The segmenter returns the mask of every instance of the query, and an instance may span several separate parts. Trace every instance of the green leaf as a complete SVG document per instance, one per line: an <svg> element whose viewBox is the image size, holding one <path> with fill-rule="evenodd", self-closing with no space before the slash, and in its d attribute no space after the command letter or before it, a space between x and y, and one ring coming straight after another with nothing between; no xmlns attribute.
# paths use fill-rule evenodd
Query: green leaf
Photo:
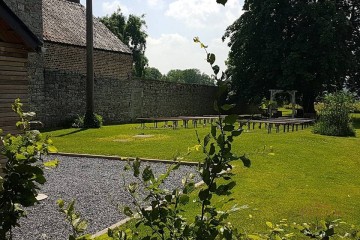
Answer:
<svg viewBox="0 0 360 240"><path fill-rule="evenodd" d="M169 194L165 196L165 200L168 202L171 202L172 198L172 195Z"/></svg>
<svg viewBox="0 0 360 240"><path fill-rule="evenodd" d="M227 0L216 0L216 2L225 6L225 5L227 2Z"/></svg>
<svg viewBox="0 0 360 240"><path fill-rule="evenodd" d="M142 177L143 181L147 182L154 179L154 175L150 167L151 166L146 166L146 167L143 172L142 175Z"/></svg>
<svg viewBox="0 0 360 240"><path fill-rule="evenodd" d="M225 111L227 111L235 107L235 104L226 104L222 106L221 105L221 109Z"/></svg>
<svg viewBox="0 0 360 240"><path fill-rule="evenodd" d="M236 120L237 122L238 116L239 115L233 114L231 115L229 115L225 117L224 122L225 123L231 125L235 124Z"/></svg>
<svg viewBox="0 0 360 240"><path fill-rule="evenodd" d="M16 157L16 160L21 161L22 160L26 160L27 159L25 155L23 154L21 154L17 153L15 157Z"/></svg>
<svg viewBox="0 0 360 240"><path fill-rule="evenodd" d="M242 160L244 166L249 168L251 166L251 162L250 159L249 159L244 155L239 158Z"/></svg>
<svg viewBox="0 0 360 240"><path fill-rule="evenodd" d="M77 225L76 229L78 233L83 232L87 229L88 225L87 221L83 220Z"/></svg>
<svg viewBox="0 0 360 240"><path fill-rule="evenodd" d="M195 184L192 182L187 183L184 187L183 192L184 194L188 194L194 191L195 189Z"/></svg>
<svg viewBox="0 0 360 240"><path fill-rule="evenodd" d="M58 199L56 202L60 209L61 207L61 210L64 206L64 200L62 199Z"/></svg>
<svg viewBox="0 0 360 240"><path fill-rule="evenodd" d="M204 138L204 147L206 147L210 141L210 134L207 134Z"/></svg>
<svg viewBox="0 0 360 240"><path fill-rule="evenodd" d="M128 186L128 191L131 193L135 193L135 192L138 188L138 184L136 183L130 183Z"/></svg>
<svg viewBox="0 0 360 240"><path fill-rule="evenodd" d="M335 232L333 227L329 227L325 232L326 234L326 236L332 236L336 233Z"/></svg>
<svg viewBox="0 0 360 240"><path fill-rule="evenodd" d="M50 146L52 145L48 146L48 150L50 153L54 153L58 152L57 148L54 146Z"/></svg>
<svg viewBox="0 0 360 240"><path fill-rule="evenodd" d="M237 130L232 131L231 135L235 137L241 135L241 133L244 131L241 129Z"/></svg>
<svg viewBox="0 0 360 240"><path fill-rule="evenodd" d="M140 161L139 159L135 159L137 160L133 161L133 165L132 168L133 166L134 176L137 177L138 177L140 173Z"/></svg>
<svg viewBox="0 0 360 240"><path fill-rule="evenodd" d="M210 156L214 154L216 149L215 146L215 144L213 143L211 143L209 153Z"/></svg>
<svg viewBox="0 0 360 240"><path fill-rule="evenodd" d="M212 125L211 128L211 135L215 138L216 138L217 128L217 126L216 125Z"/></svg>
<svg viewBox="0 0 360 240"><path fill-rule="evenodd" d="M53 159L55 160L48 161L44 163L44 167L52 168L56 168L59 164L59 160L57 159Z"/></svg>
<svg viewBox="0 0 360 240"><path fill-rule="evenodd" d="M211 65L214 64L214 63L216 59L215 55L212 53L208 53L207 56L207 62L211 64Z"/></svg>
<svg viewBox="0 0 360 240"><path fill-rule="evenodd" d="M223 128L224 131L231 132L234 130L234 126L232 125L225 125Z"/></svg>
<svg viewBox="0 0 360 240"><path fill-rule="evenodd" d="M272 223L268 221L267 220L266 224L269 228L273 228L274 227Z"/></svg>
<svg viewBox="0 0 360 240"><path fill-rule="evenodd" d="M124 206L123 212L126 216L131 217L133 217L133 213L131 209L129 208L131 207L126 206L125 208Z"/></svg>
<svg viewBox="0 0 360 240"><path fill-rule="evenodd" d="M219 73L220 69L221 68L217 65L216 65L212 67L214 74L217 75Z"/></svg>
<svg viewBox="0 0 360 240"><path fill-rule="evenodd" d="M198 195L199 199L202 201L203 201L209 198L210 194L208 189L203 189L202 191L201 189Z"/></svg>
<svg viewBox="0 0 360 240"><path fill-rule="evenodd" d="M46 182L46 178L42 175L37 175L35 179L36 182L40 184L44 184Z"/></svg>
<svg viewBox="0 0 360 240"><path fill-rule="evenodd" d="M182 194L179 199L180 204L185 205L189 202L189 198L190 199L188 195L184 194Z"/></svg>

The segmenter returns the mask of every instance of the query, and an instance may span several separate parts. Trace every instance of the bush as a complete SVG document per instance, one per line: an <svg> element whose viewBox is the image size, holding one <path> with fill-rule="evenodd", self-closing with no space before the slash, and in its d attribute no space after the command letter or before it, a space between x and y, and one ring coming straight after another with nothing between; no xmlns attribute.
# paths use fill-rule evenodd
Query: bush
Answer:
<svg viewBox="0 0 360 240"><path fill-rule="evenodd" d="M322 101L323 105L319 112L319 117L318 121L314 126L314 132L322 135L335 136L355 136L355 131L352 125L351 120L350 114L353 110L354 102L354 96L350 93L343 91L337 91L339 92L325 94Z"/></svg>
<svg viewBox="0 0 360 240"><path fill-rule="evenodd" d="M354 103L354 108L353 112L356 113L360 113L360 101L358 101Z"/></svg>
<svg viewBox="0 0 360 240"><path fill-rule="evenodd" d="M74 122L70 125L74 128L84 128L85 115L80 116L79 114L73 121ZM99 127L103 126L103 117L101 115L97 114L95 114L95 118L94 127L97 128L101 128Z"/></svg>
<svg viewBox="0 0 360 240"><path fill-rule="evenodd" d="M285 104L284 103L283 108L288 109L292 109L292 104ZM302 109L302 107L298 104L296 104L295 107L295 109Z"/></svg>
<svg viewBox="0 0 360 240"><path fill-rule="evenodd" d="M27 215L23 207L32 206L39 201L36 198L39 185L45 184L45 180L43 169L44 167L57 166L58 162L57 160L52 161L47 163L43 163L43 156L51 152L57 152L56 148L52 145L52 140L47 137L42 136L40 132L36 130L30 130L30 124L29 119L36 114L31 112L27 113L22 111L22 104L18 98L11 108L19 115L20 119L15 125L23 132L17 135L8 134L0 138L0 157L7 159L6 163L3 167L4 176L0 178L0 239L12 239L12 228L19 226L19 219Z"/></svg>

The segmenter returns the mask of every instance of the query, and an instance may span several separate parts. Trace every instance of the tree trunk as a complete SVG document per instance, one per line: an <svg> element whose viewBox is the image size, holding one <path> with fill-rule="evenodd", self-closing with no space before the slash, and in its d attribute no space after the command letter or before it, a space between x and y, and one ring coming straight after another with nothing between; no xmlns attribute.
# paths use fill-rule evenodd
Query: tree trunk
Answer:
<svg viewBox="0 0 360 240"><path fill-rule="evenodd" d="M313 114L317 113L316 112L314 106L315 98L315 94L313 93L304 93L303 96L303 107L304 113Z"/></svg>

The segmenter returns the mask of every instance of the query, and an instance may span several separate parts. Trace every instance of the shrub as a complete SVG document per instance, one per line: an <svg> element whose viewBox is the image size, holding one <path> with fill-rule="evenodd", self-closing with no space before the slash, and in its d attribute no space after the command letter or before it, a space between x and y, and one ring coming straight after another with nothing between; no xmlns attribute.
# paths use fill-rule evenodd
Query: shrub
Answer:
<svg viewBox="0 0 360 240"><path fill-rule="evenodd" d="M288 109L292 109L292 104L285 104L284 103L283 108ZM298 104L296 104L295 107L295 109L302 109L302 107Z"/></svg>
<svg viewBox="0 0 360 240"><path fill-rule="evenodd" d="M356 113L360 113L360 101L356 101L354 104L354 108L353 112Z"/></svg>
<svg viewBox="0 0 360 240"><path fill-rule="evenodd" d="M71 125L72 127L77 128L84 128L85 115L80 116L79 114L73 121L73 123ZM99 127L103 126L103 117L101 115L97 114L95 114L95 116L94 120L95 120L94 124L93 124L95 128L101 128Z"/></svg>
<svg viewBox="0 0 360 240"><path fill-rule="evenodd" d="M50 152L56 152L56 148L52 145L52 141L47 137L43 137L39 131L30 129L29 119L36 113L24 113L21 108L22 104L18 98L11 108L19 115L20 119L16 124L18 128L22 130L22 134L14 135L8 134L1 139L0 157L4 157L8 160L3 168L4 177L0 179L0 239L12 239L12 228L19 225L18 221L22 217L27 215L22 208L34 205L37 201L36 197L39 184L44 184L46 181L43 170L44 165L42 161L43 156ZM51 164L57 165L57 160L54 160Z"/></svg>
<svg viewBox="0 0 360 240"><path fill-rule="evenodd" d="M352 125L351 120L350 113L353 111L354 97L351 93L343 91L337 91L339 92L325 94L322 101L323 105L319 112L319 118L317 123L315 124L313 132L323 135L336 136L355 136L355 131Z"/></svg>

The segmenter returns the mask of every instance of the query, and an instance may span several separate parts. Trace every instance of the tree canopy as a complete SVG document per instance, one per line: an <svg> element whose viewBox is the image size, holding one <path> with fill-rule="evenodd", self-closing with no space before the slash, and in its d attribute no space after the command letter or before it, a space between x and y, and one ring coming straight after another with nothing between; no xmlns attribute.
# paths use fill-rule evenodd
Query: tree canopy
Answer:
<svg viewBox="0 0 360 240"><path fill-rule="evenodd" d="M302 94L303 107L306 112L314 112L314 101L316 96L324 90L340 89L347 83L355 84L354 76L358 76L359 62L356 55L359 51L358 34L359 30L358 13L353 13L359 10L357 0L347 1L322 0L317 1L311 0L245 0L242 16L227 28L223 39L229 38L230 51L228 61L228 69L231 75L233 88L242 101L256 101L269 94L269 89L279 88L287 90L296 89Z"/></svg>
<svg viewBox="0 0 360 240"><path fill-rule="evenodd" d="M146 68L145 69L144 73L144 77L145 79L154 80L161 80L163 77L162 73L156 68L154 67L148 67Z"/></svg>
<svg viewBox="0 0 360 240"><path fill-rule="evenodd" d="M174 69L176 70L171 70L164 76L164 80L171 81L169 82L174 82L192 84L213 85L214 85L214 79L213 79L208 75L204 73L203 73L198 69L184 69L186 70Z"/></svg>
<svg viewBox="0 0 360 240"><path fill-rule="evenodd" d="M144 77L145 79L154 80L159 80L172 82L177 83L193 84L208 85L215 85L214 79L208 75L204 73L203 73L198 69L187 69L183 70L177 69L170 70L167 74L163 75L157 68L153 67L146 67L144 73Z"/></svg>
<svg viewBox="0 0 360 240"><path fill-rule="evenodd" d="M145 68L148 64L148 60L145 56L146 42L147 34L145 30L146 26L146 23L144 19L144 15L138 16L130 14L128 17L124 16L120 8L111 15L100 18L100 21L106 25L112 33L113 33L124 43L132 50L133 54L134 68L133 66L134 75L138 77L143 77Z"/></svg>

